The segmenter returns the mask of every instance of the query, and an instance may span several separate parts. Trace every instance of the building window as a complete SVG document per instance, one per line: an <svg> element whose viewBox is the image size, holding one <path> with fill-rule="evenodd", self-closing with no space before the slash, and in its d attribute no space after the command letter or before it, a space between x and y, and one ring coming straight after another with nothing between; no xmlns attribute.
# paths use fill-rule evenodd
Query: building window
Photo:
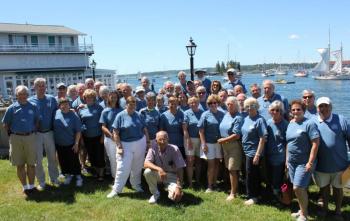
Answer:
<svg viewBox="0 0 350 221"><path fill-rule="evenodd" d="M71 46L74 46L74 37L72 35L70 38Z"/></svg>
<svg viewBox="0 0 350 221"><path fill-rule="evenodd" d="M9 45L13 45L13 35L8 35L9 43Z"/></svg>
<svg viewBox="0 0 350 221"><path fill-rule="evenodd" d="M31 36L31 42L32 46L38 46L38 36Z"/></svg>
<svg viewBox="0 0 350 221"><path fill-rule="evenodd" d="M50 47L54 47L55 45L55 36L48 36L48 40L49 44Z"/></svg>

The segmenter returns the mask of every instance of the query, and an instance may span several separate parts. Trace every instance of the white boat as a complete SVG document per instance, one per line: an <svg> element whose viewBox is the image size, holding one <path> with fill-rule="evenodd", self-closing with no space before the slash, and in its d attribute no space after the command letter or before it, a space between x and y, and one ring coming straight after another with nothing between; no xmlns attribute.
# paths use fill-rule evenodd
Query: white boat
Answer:
<svg viewBox="0 0 350 221"><path fill-rule="evenodd" d="M262 77L266 77L275 76L274 72L270 70L265 70L267 71L263 71L261 75Z"/></svg>
<svg viewBox="0 0 350 221"><path fill-rule="evenodd" d="M296 77L308 77L308 72L305 70L299 70L293 75Z"/></svg>
<svg viewBox="0 0 350 221"><path fill-rule="evenodd" d="M333 51L332 54L335 58L335 63L332 68L331 70L330 67L330 58L331 54L330 47L330 42L329 40L328 47L329 48L322 48L317 50L320 54L322 59L321 60L315 67L312 71L316 73L319 75L314 77L315 80L350 80L350 73L348 69L344 69L342 66L343 59L342 50L342 46L341 44L340 50Z"/></svg>
<svg viewBox="0 0 350 221"><path fill-rule="evenodd" d="M286 75L289 73L287 71L282 69L281 64L280 64L276 72L276 75Z"/></svg>

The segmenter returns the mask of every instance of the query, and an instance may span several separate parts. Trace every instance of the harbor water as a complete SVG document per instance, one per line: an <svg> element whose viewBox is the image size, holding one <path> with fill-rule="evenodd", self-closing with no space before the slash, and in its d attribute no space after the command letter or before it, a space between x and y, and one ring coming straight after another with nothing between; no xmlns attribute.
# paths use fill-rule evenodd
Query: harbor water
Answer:
<svg viewBox="0 0 350 221"><path fill-rule="evenodd" d="M333 105L333 112L344 115L350 121L350 113L349 109L350 105L350 81L316 80L311 77L313 76L299 78L293 76L293 73L289 73L288 75L267 77L263 77L259 74L244 73L241 79L245 85L248 91L251 84L256 83L260 85L262 84L263 80L268 79L275 81L282 78L288 81L295 81L295 84L276 84L275 92L286 97L290 101L293 99L301 98L303 94L301 94L304 89L310 89L314 91L317 99L318 97L325 96L329 97L332 101ZM157 92L163 85L165 81L171 81L175 83L178 82L176 72L172 75L166 76L147 76L152 81ZM133 76L122 76L118 78L122 82L124 81L132 85L133 88L140 83L137 76L135 75ZM211 80L219 80L224 84L223 76L207 76ZM187 80L190 80L190 75L187 73ZM248 94L249 97L249 91Z"/></svg>

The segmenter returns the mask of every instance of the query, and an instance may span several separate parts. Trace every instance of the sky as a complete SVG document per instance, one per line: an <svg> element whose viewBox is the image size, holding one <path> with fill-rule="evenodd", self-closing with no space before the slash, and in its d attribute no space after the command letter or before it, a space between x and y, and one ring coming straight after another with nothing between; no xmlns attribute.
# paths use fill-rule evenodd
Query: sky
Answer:
<svg viewBox="0 0 350 221"><path fill-rule="evenodd" d="M3 1L1 5L0 22L13 23L25 23L45 25L63 25L87 34L84 41L93 43L95 52L92 58L97 62L97 68L114 69L119 74L130 74L138 72L163 71L168 70L189 69L189 57L185 48L191 36L197 45L194 61L195 68L208 67L214 67L217 61L238 60L243 65L269 63L317 62L321 59L316 49L327 47L329 26L331 31L331 46L333 50L339 49L342 41L344 59L350 59L350 1L346 0L234 0L129 0L125 1L115 0L101 0L97 1L85 0L66 0L54 1L34 0L30 1L18 0L16 1Z"/></svg>

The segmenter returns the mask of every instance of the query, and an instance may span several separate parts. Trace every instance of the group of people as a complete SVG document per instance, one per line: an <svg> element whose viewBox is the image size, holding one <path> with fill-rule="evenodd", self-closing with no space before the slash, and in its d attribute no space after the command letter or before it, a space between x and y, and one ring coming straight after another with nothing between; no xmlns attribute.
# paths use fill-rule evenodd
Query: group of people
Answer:
<svg viewBox="0 0 350 221"><path fill-rule="evenodd" d="M275 92L275 86L271 80L262 81L262 91L258 84L251 85L248 92L243 83L238 79L236 70L231 68L227 72L227 80L224 84L216 80L211 81L205 77L205 70L196 71L197 79L193 81L186 81L186 73L181 70L178 74L178 82L167 81L157 93L151 89L148 77L141 78L141 84L133 89L128 83L121 83L113 90L92 79L86 79L85 83L67 86L63 83L57 84L57 97L46 94L46 80L38 77L34 82L35 94L29 98L29 92L26 86L21 85L16 88L17 101L8 108L2 121L10 136L10 155L12 164L17 166L17 174L23 186L23 192L30 193L35 190L34 181L36 176L38 180L38 189L45 189L45 175L42 163L44 150L48 160L48 169L50 180L53 185L60 185L58 178L60 173L65 176L64 184L68 185L76 176L76 186L83 186L83 179L81 174L87 167L86 161L90 163L97 181L103 181L107 167L115 181L112 190L106 197L111 198L121 193L128 179L135 192L143 192L141 181L142 171L151 193L150 203L156 203L160 196L156 183L163 182L168 190L170 200L179 201L183 194L182 188L184 183L190 188L195 184L200 184L203 162L207 162L207 183L206 194L215 191L222 161L228 171L230 184L230 192L226 200L231 201L237 198L239 179L244 179L247 197L244 205L253 205L262 198L262 182L264 182L276 198L281 198L281 187L286 177L290 178L301 210L291 215L298 220L307 220L308 212L308 198L307 189L312 176L320 189L320 197L323 203L323 211L327 213L331 185L335 196L336 214L340 216L343 195L341 177L343 172L349 165L347 144L350 140L350 124L343 116L332 113L332 101L327 97L319 97L315 103L315 93L310 90L303 90L301 99L292 100L289 104L287 99Z"/></svg>

